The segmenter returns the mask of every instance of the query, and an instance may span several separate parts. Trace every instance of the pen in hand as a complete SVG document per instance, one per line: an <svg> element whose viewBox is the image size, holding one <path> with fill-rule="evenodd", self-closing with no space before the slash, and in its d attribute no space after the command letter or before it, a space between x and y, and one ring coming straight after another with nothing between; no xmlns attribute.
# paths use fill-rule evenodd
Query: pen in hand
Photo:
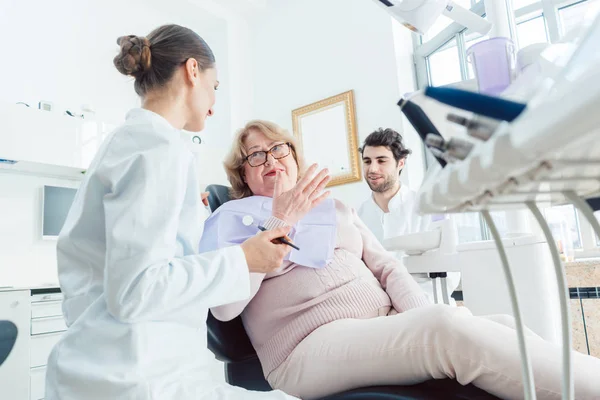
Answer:
<svg viewBox="0 0 600 400"><path fill-rule="evenodd" d="M281 238L277 238L277 240L281 243L285 244L297 250L300 250L299 247L298 247L292 243L291 242L287 237L283 237ZM258 229L260 229L261 231L265 231L268 230L264 227L260 225L258 225Z"/></svg>

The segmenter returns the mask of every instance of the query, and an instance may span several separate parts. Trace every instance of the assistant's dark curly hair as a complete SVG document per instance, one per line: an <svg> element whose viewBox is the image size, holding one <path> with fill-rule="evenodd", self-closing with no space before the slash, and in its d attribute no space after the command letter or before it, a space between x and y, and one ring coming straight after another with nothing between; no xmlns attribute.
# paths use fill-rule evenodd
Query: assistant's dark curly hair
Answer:
<svg viewBox="0 0 600 400"><path fill-rule="evenodd" d="M362 147L359 150L362 156L365 147L368 146L374 147L383 146L389 148L397 162L406 158L412 151L404 146L401 135L397 132L390 128L382 129L384 128L380 128L368 135L364 142Z"/></svg>

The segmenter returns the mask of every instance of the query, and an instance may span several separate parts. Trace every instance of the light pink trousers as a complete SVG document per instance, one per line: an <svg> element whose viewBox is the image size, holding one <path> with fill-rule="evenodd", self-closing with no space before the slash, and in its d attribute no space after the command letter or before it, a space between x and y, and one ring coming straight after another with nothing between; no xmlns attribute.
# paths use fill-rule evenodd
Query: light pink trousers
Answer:
<svg viewBox="0 0 600 400"><path fill-rule="evenodd" d="M304 400L309 400L355 388L377 385L410 385L431 379L454 378L463 385L471 383L498 397L511 400L524 398L519 352L514 319L506 315L474 317L467 308L442 305L432 305L397 314L393 310L386 316L388 309L379 311L383 316L372 315L375 318L337 320L320 327L303 340L286 360L266 378L271 386ZM533 369L537 399L561 399L561 347L544 340L528 329L525 335ZM572 351L575 381L575 396L577 400L600 400L600 359Z"/></svg>

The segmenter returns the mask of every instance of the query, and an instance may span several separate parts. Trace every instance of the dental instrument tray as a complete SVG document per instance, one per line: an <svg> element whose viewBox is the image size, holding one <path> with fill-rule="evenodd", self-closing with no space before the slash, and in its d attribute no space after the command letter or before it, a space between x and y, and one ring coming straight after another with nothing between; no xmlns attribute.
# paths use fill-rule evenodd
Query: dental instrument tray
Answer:
<svg viewBox="0 0 600 400"><path fill-rule="evenodd" d="M455 213L486 210L502 210L526 207L525 202L534 202L542 206L566 204L569 200L569 194L590 198L600 196L600 104L600 56L597 50L597 44L600 40L600 27L597 23L579 43L566 64L556 75L545 82L530 99L525 109L513 122L501 122L489 140L477 142L466 158L436 169L423 184L418 194L419 209L424 213Z"/></svg>

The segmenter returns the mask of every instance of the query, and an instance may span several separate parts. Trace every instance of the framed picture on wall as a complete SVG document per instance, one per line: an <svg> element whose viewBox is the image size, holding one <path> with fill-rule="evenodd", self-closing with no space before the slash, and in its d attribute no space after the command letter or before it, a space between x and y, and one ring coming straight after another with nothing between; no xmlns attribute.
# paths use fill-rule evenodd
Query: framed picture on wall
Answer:
<svg viewBox="0 0 600 400"><path fill-rule="evenodd" d="M353 90L345 92L296 109L292 111L293 127L294 134L298 139L307 164L318 163L321 168L327 167L332 178L327 187L360 181L361 177L359 158L354 96Z"/></svg>

